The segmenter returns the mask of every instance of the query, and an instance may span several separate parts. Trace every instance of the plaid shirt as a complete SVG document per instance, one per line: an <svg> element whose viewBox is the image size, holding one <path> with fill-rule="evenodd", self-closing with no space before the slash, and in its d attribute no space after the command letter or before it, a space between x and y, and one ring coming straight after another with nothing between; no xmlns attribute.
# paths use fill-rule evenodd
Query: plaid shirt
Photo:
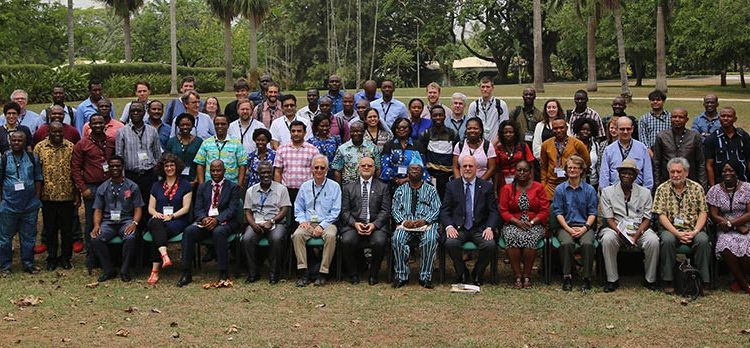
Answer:
<svg viewBox="0 0 750 348"><path fill-rule="evenodd" d="M310 143L304 142L301 146L297 147L292 143L284 144L277 149L276 156L274 163L274 168L282 168L282 178L281 183L289 188L293 188L297 189L306 181L312 179L311 166L312 160L314 156L319 154L318 149Z"/></svg>
<svg viewBox="0 0 750 348"><path fill-rule="evenodd" d="M598 131L598 135L600 139L606 137L606 133L600 115L594 110L588 107L582 112L578 114L575 109L571 110L569 120L569 124L571 128L572 128L576 120L583 118L593 119L596 123L599 129Z"/></svg>
<svg viewBox="0 0 750 348"><path fill-rule="evenodd" d="M653 147L656 141L657 136L660 132L671 129L671 113L665 110L660 117L655 116L652 111L647 113L642 116L639 122L639 139L649 148Z"/></svg>

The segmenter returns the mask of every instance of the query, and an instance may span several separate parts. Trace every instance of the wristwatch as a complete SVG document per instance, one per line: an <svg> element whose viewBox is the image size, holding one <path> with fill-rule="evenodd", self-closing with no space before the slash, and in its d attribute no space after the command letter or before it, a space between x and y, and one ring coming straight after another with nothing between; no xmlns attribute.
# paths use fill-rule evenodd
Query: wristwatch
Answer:
<svg viewBox="0 0 750 348"><path fill-rule="evenodd" d="M732 228L733 227L731 222L730 220L726 220L726 223L729 228Z"/></svg>
<svg viewBox="0 0 750 348"><path fill-rule="evenodd" d="M587 223L584 224L584 226L588 229L586 230L591 230L591 225Z"/></svg>
<svg viewBox="0 0 750 348"><path fill-rule="evenodd" d="M535 223L533 219L531 220L530 221L530 225L532 225L532 227Z"/></svg>

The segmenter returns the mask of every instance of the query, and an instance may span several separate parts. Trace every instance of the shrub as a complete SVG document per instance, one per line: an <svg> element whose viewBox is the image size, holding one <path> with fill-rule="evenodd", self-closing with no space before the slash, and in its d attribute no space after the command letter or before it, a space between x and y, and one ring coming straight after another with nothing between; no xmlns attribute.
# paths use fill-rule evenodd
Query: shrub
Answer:
<svg viewBox="0 0 750 348"><path fill-rule="evenodd" d="M35 66L14 65L16 66L0 66L0 71L4 71L0 76L0 96L8 99L13 90L20 88L25 90L29 95L29 103L47 103L51 102L51 90L54 85L59 84L65 86L67 98L69 100L80 100L85 98L88 94L87 84L88 82L88 76L86 73L65 67L54 69L46 67L40 69Z"/></svg>
<svg viewBox="0 0 750 348"><path fill-rule="evenodd" d="M75 68L89 73L89 77L103 81L107 80L114 75L138 75L143 76L148 74L171 75L171 70L170 65L159 63L111 63L106 64L97 64L77 65ZM206 74L212 74L220 77L224 76L224 68L204 68L186 67L178 66L178 78L190 75L196 76ZM241 72L236 69L233 73L235 78L241 77Z"/></svg>

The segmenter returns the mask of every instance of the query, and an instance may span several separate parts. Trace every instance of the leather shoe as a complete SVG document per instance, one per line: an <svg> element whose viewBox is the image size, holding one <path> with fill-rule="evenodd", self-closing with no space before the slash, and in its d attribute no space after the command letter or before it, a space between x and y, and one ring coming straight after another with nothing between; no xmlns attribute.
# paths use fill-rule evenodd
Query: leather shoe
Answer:
<svg viewBox="0 0 750 348"><path fill-rule="evenodd" d="M483 281L482 277L478 277L474 278L473 284L477 286L481 286L483 285Z"/></svg>
<svg viewBox="0 0 750 348"><path fill-rule="evenodd" d="M313 285L316 286L324 286L326 283L326 276L323 274L322 274L318 276Z"/></svg>
<svg viewBox="0 0 750 348"><path fill-rule="evenodd" d="M592 289L591 282L591 280L587 278L584 278L583 281L581 288L582 291L588 291Z"/></svg>
<svg viewBox="0 0 750 348"><path fill-rule="evenodd" d="M46 270L49 271L53 271L57 268L58 264L57 261L53 260L49 260L51 261L47 261L46 266Z"/></svg>
<svg viewBox="0 0 750 348"><path fill-rule="evenodd" d="M619 288L619 281L611 282L607 281L603 287L603 292L608 293L613 292Z"/></svg>
<svg viewBox="0 0 750 348"><path fill-rule="evenodd" d="M278 276L274 273L270 273L269 276L269 284L271 284L273 285L278 283L279 281L279 280Z"/></svg>
<svg viewBox="0 0 750 348"><path fill-rule="evenodd" d="M434 287L434 286L431 281L432 280L420 280L419 283L421 286L427 289L433 289Z"/></svg>
<svg viewBox="0 0 750 348"><path fill-rule="evenodd" d="M249 274L246 279L246 283L253 283L257 281L258 277L256 275L252 274Z"/></svg>
<svg viewBox="0 0 750 348"><path fill-rule="evenodd" d="M73 267L70 261L68 260L64 260L62 261L61 262L61 267L65 270L69 270L73 268Z"/></svg>
<svg viewBox="0 0 750 348"><path fill-rule="evenodd" d="M31 265L33 266L25 267L23 271L29 274L35 275L33 274L38 274L41 270L39 267L35 266Z"/></svg>
<svg viewBox="0 0 750 348"><path fill-rule="evenodd" d="M407 286L407 280L394 280L394 281L392 285L393 288L400 288L405 286L406 284Z"/></svg>
<svg viewBox="0 0 750 348"><path fill-rule="evenodd" d="M370 276L368 279L368 284L372 286L378 284L378 278L374 276Z"/></svg>
<svg viewBox="0 0 750 348"><path fill-rule="evenodd" d="M229 278L228 272L226 271L220 271L218 280L221 281L228 280Z"/></svg>
<svg viewBox="0 0 750 348"><path fill-rule="evenodd" d="M104 282L108 280L113 279L115 278L117 274L115 272L109 273L105 273L102 273L98 279L98 282Z"/></svg>
<svg viewBox="0 0 750 348"><path fill-rule="evenodd" d="M132 280L131 276L127 273L122 273L120 276L122 282L130 282Z"/></svg>
<svg viewBox="0 0 750 348"><path fill-rule="evenodd" d="M179 287L183 287L191 283L192 282L192 278L191 274L183 274L178 281L177 286Z"/></svg>
<svg viewBox="0 0 750 348"><path fill-rule="evenodd" d="M650 282L645 282L644 287L649 290L654 291L658 291L658 284L657 282L653 282L649 283Z"/></svg>
<svg viewBox="0 0 750 348"><path fill-rule="evenodd" d="M306 276L303 276L299 277L296 283L296 287L304 287L308 285L309 285L310 282L308 277Z"/></svg>
<svg viewBox="0 0 750 348"><path fill-rule="evenodd" d="M351 276L350 281L351 284L355 285L360 283L360 280L358 275L353 275L355 276Z"/></svg>
<svg viewBox="0 0 750 348"><path fill-rule="evenodd" d="M564 277L562 288L563 291L572 291L572 278L566 277L565 279Z"/></svg>

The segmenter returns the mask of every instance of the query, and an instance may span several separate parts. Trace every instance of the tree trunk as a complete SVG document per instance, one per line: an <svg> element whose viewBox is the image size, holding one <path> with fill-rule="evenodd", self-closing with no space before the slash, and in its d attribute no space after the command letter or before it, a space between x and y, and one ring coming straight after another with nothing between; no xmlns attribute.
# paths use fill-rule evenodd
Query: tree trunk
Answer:
<svg viewBox="0 0 750 348"><path fill-rule="evenodd" d="M744 63L744 58L743 61L740 62L739 67L740 78L741 88L747 88L745 78L744 72L744 68L745 64Z"/></svg>
<svg viewBox="0 0 750 348"><path fill-rule="evenodd" d="M621 96L625 98L627 102L632 101L632 92L630 91L628 82L627 65L625 54L625 47L622 20L620 0L615 0L613 3L613 13L616 30L618 54L621 88Z"/></svg>
<svg viewBox="0 0 750 348"><path fill-rule="evenodd" d="M73 14L73 0L67 0L67 12L66 16L67 28L68 50L68 65L72 67L75 63L74 37L73 26L74 19Z"/></svg>
<svg viewBox="0 0 750 348"><path fill-rule="evenodd" d="M665 22L663 4L662 0L658 0L657 8L656 29L656 84L655 88L665 93L667 92L666 69L666 60L665 37Z"/></svg>
<svg viewBox="0 0 750 348"><path fill-rule="evenodd" d="M356 85L355 89L359 87L362 83L361 79L362 59L362 36L361 13L361 0L357 0L356 5L357 9L356 20L357 25L356 34L356 40L357 38L356 47Z"/></svg>
<svg viewBox="0 0 750 348"><path fill-rule="evenodd" d="M636 56L634 64L634 68L636 76L636 87L642 87L642 83L644 74L644 69L645 69L642 58Z"/></svg>
<svg viewBox="0 0 750 348"><path fill-rule="evenodd" d="M534 86L537 92L540 93L544 92L544 60L542 43L542 29L541 0L533 0L533 39L534 53L533 74Z"/></svg>
<svg viewBox="0 0 750 348"><path fill-rule="evenodd" d="M231 23L232 19L231 16L226 16L228 17L224 22L224 57L225 79L225 84L224 91L233 91L233 79L232 68L233 64L232 43L232 30Z"/></svg>
<svg viewBox="0 0 750 348"><path fill-rule="evenodd" d="M250 41L249 50L250 60L249 64L250 66L250 70L248 80L252 84L256 83L258 79L258 68L257 45L257 26L255 20L251 18L249 21L250 31Z"/></svg>
<svg viewBox="0 0 750 348"><path fill-rule="evenodd" d="M373 78L374 67L375 61L375 50L377 39L377 34L378 14L379 0L375 0L375 12L374 17L375 17L374 21L373 36L372 50L370 70L369 76L369 80Z"/></svg>
<svg viewBox="0 0 750 348"><path fill-rule="evenodd" d="M177 41L176 37L177 33L176 22L176 0L170 0L169 6L170 16L170 55L171 77L170 95L177 95L178 91L177 86Z"/></svg>
<svg viewBox="0 0 750 348"><path fill-rule="evenodd" d="M720 76L720 85L723 87L727 86L727 71L726 67L724 67L721 69Z"/></svg>
<svg viewBox="0 0 750 348"><path fill-rule="evenodd" d="M587 91L597 91L596 62L596 34L597 20L593 14L588 17L587 24L587 66L588 74Z"/></svg>
<svg viewBox="0 0 750 348"><path fill-rule="evenodd" d="M132 49L131 30L130 15L129 13L123 17L123 24L124 46L124 54L126 63L132 63Z"/></svg>

